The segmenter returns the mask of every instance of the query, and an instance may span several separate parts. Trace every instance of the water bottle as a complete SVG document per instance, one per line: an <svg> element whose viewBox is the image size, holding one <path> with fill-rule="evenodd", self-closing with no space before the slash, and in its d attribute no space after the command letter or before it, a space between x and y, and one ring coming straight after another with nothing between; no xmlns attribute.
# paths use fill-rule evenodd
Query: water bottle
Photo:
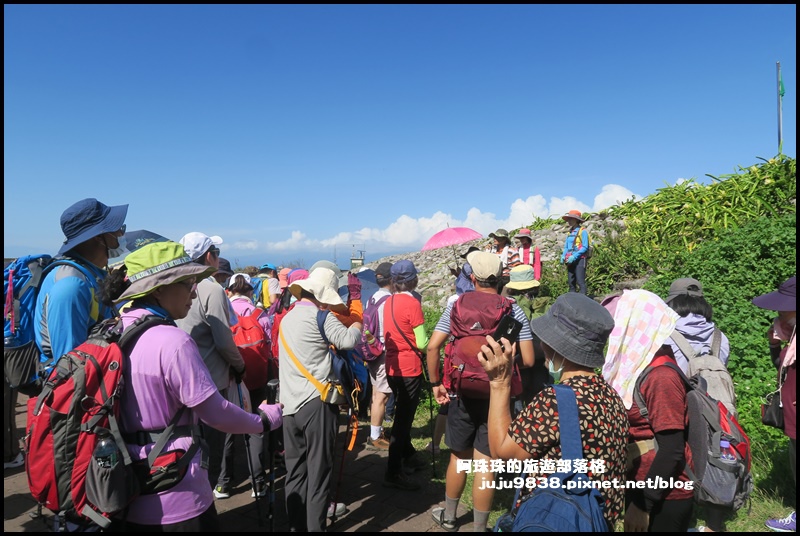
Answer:
<svg viewBox="0 0 800 536"><path fill-rule="evenodd" d="M736 462L736 457L733 453L729 441L725 439L720 439L720 460L731 462Z"/></svg>
<svg viewBox="0 0 800 536"><path fill-rule="evenodd" d="M364 334L367 344L372 345L376 342L374 337L368 329L364 329Z"/></svg>
<svg viewBox="0 0 800 536"><path fill-rule="evenodd" d="M102 468L113 468L119 459L119 451L115 441L109 432L101 432L98 436L96 445L93 452L93 456L98 466Z"/></svg>

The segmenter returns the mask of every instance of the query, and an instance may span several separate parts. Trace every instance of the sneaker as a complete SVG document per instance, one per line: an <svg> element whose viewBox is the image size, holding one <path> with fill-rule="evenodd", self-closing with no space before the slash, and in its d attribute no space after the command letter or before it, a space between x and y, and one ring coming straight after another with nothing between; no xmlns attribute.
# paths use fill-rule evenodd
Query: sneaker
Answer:
<svg viewBox="0 0 800 536"><path fill-rule="evenodd" d="M437 507L432 510L432 517L435 522L446 531L453 532L457 531L456 523L455 519L451 520L445 519L445 508L441 507Z"/></svg>
<svg viewBox="0 0 800 536"><path fill-rule="evenodd" d="M347 513L347 509L345 504L336 502L330 502L327 512L327 518L333 518L334 516L339 517Z"/></svg>
<svg viewBox="0 0 800 536"><path fill-rule="evenodd" d="M382 435L376 439L368 438L366 444L366 450L384 451L388 451L390 444L388 440L386 440Z"/></svg>
<svg viewBox="0 0 800 536"><path fill-rule="evenodd" d="M10 469L19 467L24 464L24 455L20 452L14 459L8 462L4 462L4 469Z"/></svg>
<svg viewBox="0 0 800 536"><path fill-rule="evenodd" d="M216 486L213 490L214 497L217 499L225 499L230 498L230 489L226 486Z"/></svg>
<svg viewBox="0 0 800 536"><path fill-rule="evenodd" d="M781 519L770 519L765 523L766 527L773 531L780 532L796 532L796 511L790 514L786 517Z"/></svg>
<svg viewBox="0 0 800 536"><path fill-rule="evenodd" d="M410 479L410 478L402 472L396 475L386 475L383 484L386 487L391 487L408 491L415 491L421 488L420 484Z"/></svg>
<svg viewBox="0 0 800 536"><path fill-rule="evenodd" d="M257 479L255 482L255 486L251 492L251 498L261 497L265 497L267 493L267 484L265 480L261 479Z"/></svg>

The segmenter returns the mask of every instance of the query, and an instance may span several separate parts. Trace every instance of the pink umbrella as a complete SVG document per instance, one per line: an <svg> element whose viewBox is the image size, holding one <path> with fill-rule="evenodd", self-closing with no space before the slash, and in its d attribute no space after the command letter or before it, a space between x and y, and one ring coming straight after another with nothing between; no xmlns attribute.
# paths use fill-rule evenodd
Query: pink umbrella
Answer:
<svg viewBox="0 0 800 536"><path fill-rule="evenodd" d="M469 228L463 227L448 227L432 236L423 246L421 250L426 251L460 244L483 237L481 234Z"/></svg>
<svg viewBox="0 0 800 536"><path fill-rule="evenodd" d="M462 244L482 237L482 235L472 229L464 227L448 227L432 236L423 246L421 250L425 251L437 249L444 247ZM456 269L458 269L458 257L453 246L453 251L456 261Z"/></svg>

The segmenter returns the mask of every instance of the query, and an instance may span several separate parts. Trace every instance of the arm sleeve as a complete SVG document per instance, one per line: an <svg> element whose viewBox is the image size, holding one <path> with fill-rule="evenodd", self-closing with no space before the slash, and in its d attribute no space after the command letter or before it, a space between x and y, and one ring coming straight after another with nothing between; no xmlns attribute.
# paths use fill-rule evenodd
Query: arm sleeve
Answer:
<svg viewBox="0 0 800 536"><path fill-rule="evenodd" d="M685 442L683 430L669 430L655 433L655 439L657 446L657 452L647 475L647 479L654 481L657 475L666 480L672 477L678 478L686 465L684 453ZM644 489L642 493L634 493L632 499L636 506L647 512L651 512L655 504L659 502L672 490L668 487L661 489L654 489L649 487Z"/></svg>
<svg viewBox="0 0 800 536"><path fill-rule="evenodd" d="M249 413L229 402L217 391L201 403L192 409L201 420L213 428L225 433L238 434L243 433L258 434L264 432L264 427L261 417L256 414Z"/></svg>
<svg viewBox="0 0 800 536"><path fill-rule="evenodd" d="M349 327L355 322L363 322L363 304L360 299L358 300L351 300L348 309L347 313L342 313L334 312L334 314L339 321L347 327Z"/></svg>
<svg viewBox="0 0 800 536"><path fill-rule="evenodd" d="M417 347L424 352L427 348L429 342L429 338L426 332L424 325L420 325L414 328L415 340Z"/></svg>

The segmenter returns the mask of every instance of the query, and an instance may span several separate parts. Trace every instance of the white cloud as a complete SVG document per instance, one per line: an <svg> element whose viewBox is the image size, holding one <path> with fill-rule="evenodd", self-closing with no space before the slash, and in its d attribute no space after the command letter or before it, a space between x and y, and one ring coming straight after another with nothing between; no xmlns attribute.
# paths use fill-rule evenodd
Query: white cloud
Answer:
<svg viewBox="0 0 800 536"><path fill-rule="evenodd" d="M496 214L471 207L462 221L451 214L439 211L428 217L412 218L407 215L402 215L384 229L364 227L358 230L342 232L327 238L311 238L301 231L293 231L290 238L284 241L261 243L255 239L231 243L231 249L247 252L260 251L287 254L303 251L333 249L338 245L350 244L370 250L386 250L409 251L420 248L429 237L448 226L455 227L462 226L474 229L485 236L499 228L510 230L529 225L537 218L557 217L575 208L584 212L597 212L632 198L641 198L620 185L608 184L595 196L591 206L572 196L552 197L548 202L542 195L534 195L524 199L519 198L513 201L505 218L498 218Z"/></svg>

